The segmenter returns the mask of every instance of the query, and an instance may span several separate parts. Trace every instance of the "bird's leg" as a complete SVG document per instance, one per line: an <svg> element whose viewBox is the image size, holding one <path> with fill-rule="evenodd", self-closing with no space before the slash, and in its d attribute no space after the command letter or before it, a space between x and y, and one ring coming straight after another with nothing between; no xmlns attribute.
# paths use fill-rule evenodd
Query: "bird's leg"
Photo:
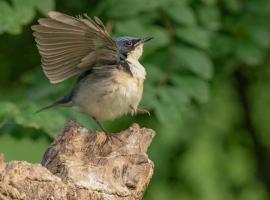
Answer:
<svg viewBox="0 0 270 200"><path fill-rule="evenodd" d="M95 117L91 117L95 120L96 123L101 129L104 133L109 134L109 133L102 125Z"/></svg>
<svg viewBox="0 0 270 200"><path fill-rule="evenodd" d="M116 135L111 133L103 127L103 125L94 117L92 117L96 123L100 128L106 135L106 139L104 143L104 144L108 142L109 141L113 142L113 138L115 138L119 140L120 142L124 142Z"/></svg>
<svg viewBox="0 0 270 200"><path fill-rule="evenodd" d="M130 105L132 115L140 113L144 114L148 114L150 117L150 112L147 110L143 108L137 107L139 108L134 108L134 107Z"/></svg>

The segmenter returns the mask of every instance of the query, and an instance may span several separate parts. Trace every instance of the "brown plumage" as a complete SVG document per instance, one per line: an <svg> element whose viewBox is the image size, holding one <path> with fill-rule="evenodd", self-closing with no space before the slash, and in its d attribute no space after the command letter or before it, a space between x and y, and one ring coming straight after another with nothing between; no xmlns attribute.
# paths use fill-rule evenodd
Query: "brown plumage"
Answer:
<svg viewBox="0 0 270 200"><path fill-rule="evenodd" d="M107 66L106 64L111 64L118 63L119 57L119 51L115 43L109 35L101 21L96 16L93 20L84 14L84 17L74 17L53 11L48 14L49 18L38 19L39 25L32 26L33 33L42 59L42 67L45 74L47 76L51 83L57 83L65 80L73 76L77 75L94 67Z"/></svg>
<svg viewBox="0 0 270 200"><path fill-rule="evenodd" d="M130 113L134 114L141 111L138 106L143 94L143 85L146 75L146 71L139 61L143 51L144 42L151 41L152 37L140 38L125 36L112 39L105 29L103 24L96 16L93 21L88 16L80 17L73 17L57 12L49 12L48 17L38 20L39 24L32 26L34 36L41 56L43 70L51 83L57 83L65 80L79 74L79 76L71 92L61 99L39 111L56 106L72 106L80 111L88 114L94 118L100 127L105 130L98 121L115 119L125 114Z"/></svg>

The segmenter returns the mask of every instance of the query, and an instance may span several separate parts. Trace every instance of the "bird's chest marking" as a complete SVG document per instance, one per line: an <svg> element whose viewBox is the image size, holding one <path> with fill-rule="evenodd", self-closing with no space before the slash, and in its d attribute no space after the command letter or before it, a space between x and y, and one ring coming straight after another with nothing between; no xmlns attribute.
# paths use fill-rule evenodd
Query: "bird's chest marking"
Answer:
<svg viewBox="0 0 270 200"><path fill-rule="evenodd" d="M114 90L116 94L114 95L119 95L119 98L123 98L123 100L125 100L127 104L136 104L140 101L142 93L143 88L143 84L144 80L142 79L136 78L127 73L122 71L117 71L119 72L116 72L114 81L115 86L115 90Z"/></svg>
<svg viewBox="0 0 270 200"><path fill-rule="evenodd" d="M133 77L138 79L141 80L141 79L144 80L146 76L146 72L144 67L142 66L138 60L133 58L134 57L129 57L128 56L127 61L129 65L129 67Z"/></svg>

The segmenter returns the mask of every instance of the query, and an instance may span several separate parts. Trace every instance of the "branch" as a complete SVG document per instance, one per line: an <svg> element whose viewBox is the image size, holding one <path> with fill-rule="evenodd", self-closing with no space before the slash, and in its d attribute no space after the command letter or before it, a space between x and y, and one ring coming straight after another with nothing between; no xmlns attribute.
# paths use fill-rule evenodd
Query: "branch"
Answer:
<svg viewBox="0 0 270 200"><path fill-rule="evenodd" d="M27 199L43 200L45 199L58 200L69 199L67 200L83 199L96 200L100 199L129 200L142 199L144 193L149 183L153 173L153 163L148 158L146 152L155 134L152 130L143 128L142 129L136 124L132 125L129 129L122 132L113 137L109 140L106 140L106 135L102 132L92 133L72 120L65 125L61 135L58 136L45 153L42 164L31 164L24 161L12 161L6 164L0 155L0 200Z"/></svg>

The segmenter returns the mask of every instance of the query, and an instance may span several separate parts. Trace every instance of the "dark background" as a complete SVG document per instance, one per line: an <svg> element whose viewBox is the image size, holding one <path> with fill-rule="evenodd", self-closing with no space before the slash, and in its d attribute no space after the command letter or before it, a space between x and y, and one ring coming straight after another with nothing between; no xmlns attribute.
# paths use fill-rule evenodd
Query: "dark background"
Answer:
<svg viewBox="0 0 270 200"><path fill-rule="evenodd" d="M270 36L270 0L264 0L99 0L0 0L0 152L4 153L7 160L17 159L32 162L40 162L44 151L63 126L66 120L73 118L91 129L97 128L90 118L70 109L55 109L36 115L32 114L38 109L50 103L65 94L71 87L74 80L55 85L49 84L40 67L40 58L29 26L37 23L37 19L46 15L49 10L57 10L72 15L86 13L90 16L99 16L114 36L128 35L135 36L155 36L154 40L146 46L142 62L145 66L148 74L146 81L142 106L151 111L151 118L146 115L128 116L104 124L108 129L115 132L125 129L135 122L155 130L157 134L149 150L149 155L155 164L155 173L144 199L164 200L169 199L194 200L264 200L269 199L270 187Z"/></svg>

